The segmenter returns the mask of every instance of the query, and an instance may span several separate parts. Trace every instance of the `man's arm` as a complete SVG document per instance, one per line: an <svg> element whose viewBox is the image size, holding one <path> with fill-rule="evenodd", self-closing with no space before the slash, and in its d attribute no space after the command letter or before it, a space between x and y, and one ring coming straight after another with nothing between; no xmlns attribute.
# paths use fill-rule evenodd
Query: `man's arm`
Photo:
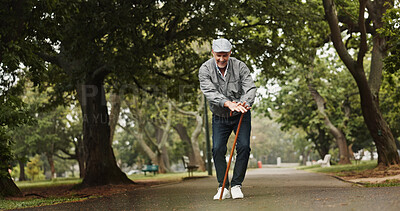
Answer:
<svg viewBox="0 0 400 211"><path fill-rule="evenodd" d="M240 75L242 86L244 93L241 97L240 100L240 102L247 102L249 106L252 106L254 102L256 93L256 87L254 82L250 74L250 72L249 68L244 64L246 63L241 62L240 67Z"/></svg>
<svg viewBox="0 0 400 211"><path fill-rule="evenodd" d="M209 69L204 65L200 66L199 74L200 88L203 93L211 104L216 105L220 107L225 107L224 105L229 99L222 94L218 92L218 91L214 84L212 83Z"/></svg>

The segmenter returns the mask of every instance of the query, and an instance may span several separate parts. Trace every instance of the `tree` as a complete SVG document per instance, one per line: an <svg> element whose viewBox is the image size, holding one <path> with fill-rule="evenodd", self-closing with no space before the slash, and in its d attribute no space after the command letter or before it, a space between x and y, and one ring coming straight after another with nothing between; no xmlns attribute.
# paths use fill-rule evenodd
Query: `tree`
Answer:
<svg viewBox="0 0 400 211"><path fill-rule="evenodd" d="M331 38L334 46L341 59L356 81L360 95L363 117L377 148L378 156L378 164L381 166L386 166L394 164L399 164L400 160L393 135L388 125L383 117L379 107L379 92L381 84L383 60L386 54L386 38L378 34L376 31L382 27L382 16L389 7L393 5L393 1L379 1L359 0L358 19L353 21L351 16L346 16L344 11L340 10L339 18L336 9L336 4L331 0L323 0L323 4L326 16L331 32ZM360 32L360 39L358 43L358 52L355 60L348 51L342 37L339 25L339 19L340 15L347 17L342 23L348 27L349 33L356 31ZM364 68L364 59L365 55L368 50L367 33L372 33L372 50L371 67L368 80ZM365 18L365 11L368 11L369 16L367 20Z"/></svg>
<svg viewBox="0 0 400 211"><path fill-rule="evenodd" d="M324 98L317 90L314 83L314 77L313 75L316 68L312 64L310 67L310 72L306 79L308 88L316 104L319 114L322 118L325 126L335 139L339 150L339 160L340 158L339 164L350 164L350 156L347 143L346 137L343 131L331 121L331 119L326 110L326 106L327 102ZM348 109L346 113L345 111L345 115L350 116Z"/></svg>
<svg viewBox="0 0 400 211"><path fill-rule="evenodd" d="M17 85L18 78L21 74L19 66L21 61L29 61L32 57L25 56L32 50L32 46L24 39L28 32L24 29L29 18L22 15L30 10L30 2L24 1L2 1L2 6L0 9L0 19L2 20L0 24L0 75L0 100L1 104L0 109L0 197L5 196L21 196L21 192L12 180L8 172L9 165L12 158L10 148L12 143L8 133L10 129L21 126L21 125L30 121L29 114L25 106L17 96L23 91L21 85Z"/></svg>
<svg viewBox="0 0 400 211"><path fill-rule="evenodd" d="M382 87L380 94L381 106L382 111L385 118L390 126L391 130L393 134L397 139L396 143L397 145L399 140L400 134L400 118L399 120L400 107L398 103L400 98L399 84L400 72L400 57L399 59L400 51L400 30L398 26L399 24L400 12L399 3L397 0L395 7L390 9L384 14L383 19L383 26L380 30L381 35L384 36L389 37L388 43L388 56L384 60L384 69ZM400 147L398 144L398 150Z"/></svg>
<svg viewBox="0 0 400 211"><path fill-rule="evenodd" d="M41 156L37 155L31 159L27 164L26 170L28 177L30 177L31 180L34 181L36 176L38 176L42 171L42 165L43 165L40 159L40 157Z"/></svg>
<svg viewBox="0 0 400 211"><path fill-rule="evenodd" d="M110 133L108 109L105 100L104 84L111 84L113 89L121 89L132 82L141 88L146 87L147 83L156 87L160 85L168 87L169 95L173 96L179 83L191 83L195 79L195 74L191 74L203 60L203 56L194 52L189 44L195 42L203 42L214 36L220 24L217 20L224 17L224 11L228 12L225 7L221 10L222 3L212 3L202 0L192 2L164 1L150 1L130 2L121 1L110 2L98 1L73 1L69 2L57 1L52 4L48 4L40 2L33 8L33 13L39 17L36 21L44 24L33 25L32 31L37 32L27 39L38 44L40 50L34 53L42 58L41 65L49 67L44 71L31 72L33 80L39 85L46 81L59 84L55 89L54 100L64 100L64 91L76 92L81 106L83 118L83 141L87 152L86 173L81 186L90 186L114 183L128 183L132 182L121 171L117 166L110 142ZM170 69L165 66L155 66L168 58L173 58L174 68ZM40 77L47 71L46 77ZM149 88L148 92L155 92Z"/></svg>
<svg viewBox="0 0 400 211"><path fill-rule="evenodd" d="M175 129L178 133L182 141L186 141L186 144L187 142L189 146L188 153L190 162L194 164L199 166L199 170L201 171L205 171L206 170L205 163L200 153L200 150L198 138L201 132L203 125L203 119L200 115L204 108L204 98L202 94L199 94L200 101L198 105L197 111L190 111L184 110L180 108L174 103L173 104L174 108L180 113L186 115L194 117L196 123L191 135L189 139L188 132L187 127L186 127L181 123L177 123L174 127Z"/></svg>
<svg viewBox="0 0 400 211"><path fill-rule="evenodd" d="M140 145L151 161L153 163L159 165L159 171L163 173L171 171L170 168L168 152L166 146L172 127L172 105L169 99L163 99L152 96L140 90L138 96L127 97L124 101L129 112L124 112L124 116L127 123L125 126L120 125L125 131L136 137Z"/></svg>
<svg viewBox="0 0 400 211"><path fill-rule="evenodd" d="M63 153L56 154L56 156L64 160L73 160L71 159L77 160L79 167L79 174L80 178L84 178L85 172L86 162L86 158L87 154L84 147L83 142L82 120L82 116L78 107L76 104L73 104L71 109L68 114L71 118L63 119L66 121L66 125L61 136L64 141L69 143L74 147L70 148L68 147L60 149Z"/></svg>
<svg viewBox="0 0 400 211"><path fill-rule="evenodd" d="M232 22L231 27L223 32L234 41L233 55L247 61L248 67L256 67L261 70L257 82L260 86L273 84L275 79L282 79L288 72L288 68L293 65L300 66L308 66L313 63L309 58L315 55L316 48L321 47L327 38L328 30L327 26L324 20L320 2L316 1L309 1L305 2L296 0L288 1L273 0L271 1L246 1L238 3L234 8L231 18ZM293 112L296 113L303 112L307 109L301 109ZM269 112L267 106L263 108L265 113ZM304 118L300 121L306 122L310 118ZM318 137L312 134L309 129L310 137ZM301 115L292 117L296 118L305 116ZM324 133L321 133L320 139L324 137ZM322 143L315 146L324 146ZM310 103L308 99L306 106ZM325 150L320 150L323 154ZM283 105L289 107L291 105Z"/></svg>
<svg viewBox="0 0 400 211"><path fill-rule="evenodd" d="M10 130L25 124L33 122L33 121L25 105L18 96L23 90L21 85L16 80L18 74L14 72L10 72L8 75L6 71L0 77L0 100L1 104L0 109L0 197L7 196L21 196L22 194L11 178L8 170L12 168L10 164L13 156L11 150L12 140L10 136Z"/></svg>

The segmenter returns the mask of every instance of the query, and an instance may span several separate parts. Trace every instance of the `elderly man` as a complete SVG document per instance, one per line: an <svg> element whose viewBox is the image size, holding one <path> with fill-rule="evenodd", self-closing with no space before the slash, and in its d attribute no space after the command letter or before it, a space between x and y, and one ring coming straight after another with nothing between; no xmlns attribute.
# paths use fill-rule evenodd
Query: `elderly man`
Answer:
<svg viewBox="0 0 400 211"><path fill-rule="evenodd" d="M215 200L219 199L222 190L223 182L227 165L225 157L226 156L228 139L233 130L236 133L240 116L243 112L244 114L236 146L236 160L233 175L231 182L231 192L226 188L229 188L229 179L227 179L222 199L233 197L232 199L243 198L244 196L241 190L241 186L244 179L247 168L250 152L251 114L249 110L254 102L256 90L256 87L250 73L249 69L244 62L230 56L232 47L231 43L226 39L215 39L212 44L212 53L213 57L200 66L199 75L200 87L209 102L211 110L213 114L212 118L213 156L219 187L217 193L214 197ZM229 115L233 112L232 116Z"/></svg>

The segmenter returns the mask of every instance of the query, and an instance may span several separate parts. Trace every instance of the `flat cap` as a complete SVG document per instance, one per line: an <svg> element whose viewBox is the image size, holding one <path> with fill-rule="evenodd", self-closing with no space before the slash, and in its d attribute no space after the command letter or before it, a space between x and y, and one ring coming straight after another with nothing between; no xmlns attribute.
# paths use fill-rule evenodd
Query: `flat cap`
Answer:
<svg viewBox="0 0 400 211"><path fill-rule="evenodd" d="M214 40L213 39L212 48L215 53L216 52L230 52L232 47L231 43L226 39L222 38Z"/></svg>

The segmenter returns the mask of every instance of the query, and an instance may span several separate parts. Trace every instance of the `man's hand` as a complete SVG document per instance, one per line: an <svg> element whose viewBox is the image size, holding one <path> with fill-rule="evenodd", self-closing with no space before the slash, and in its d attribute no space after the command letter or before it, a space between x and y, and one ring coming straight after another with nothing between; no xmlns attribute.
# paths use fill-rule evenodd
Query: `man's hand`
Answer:
<svg viewBox="0 0 400 211"><path fill-rule="evenodd" d="M224 103L224 107L228 107L231 111L232 112L237 111L235 112L246 113L250 108L251 110L251 107L246 105L246 102L240 103L239 101L238 103L234 101L227 101Z"/></svg>

